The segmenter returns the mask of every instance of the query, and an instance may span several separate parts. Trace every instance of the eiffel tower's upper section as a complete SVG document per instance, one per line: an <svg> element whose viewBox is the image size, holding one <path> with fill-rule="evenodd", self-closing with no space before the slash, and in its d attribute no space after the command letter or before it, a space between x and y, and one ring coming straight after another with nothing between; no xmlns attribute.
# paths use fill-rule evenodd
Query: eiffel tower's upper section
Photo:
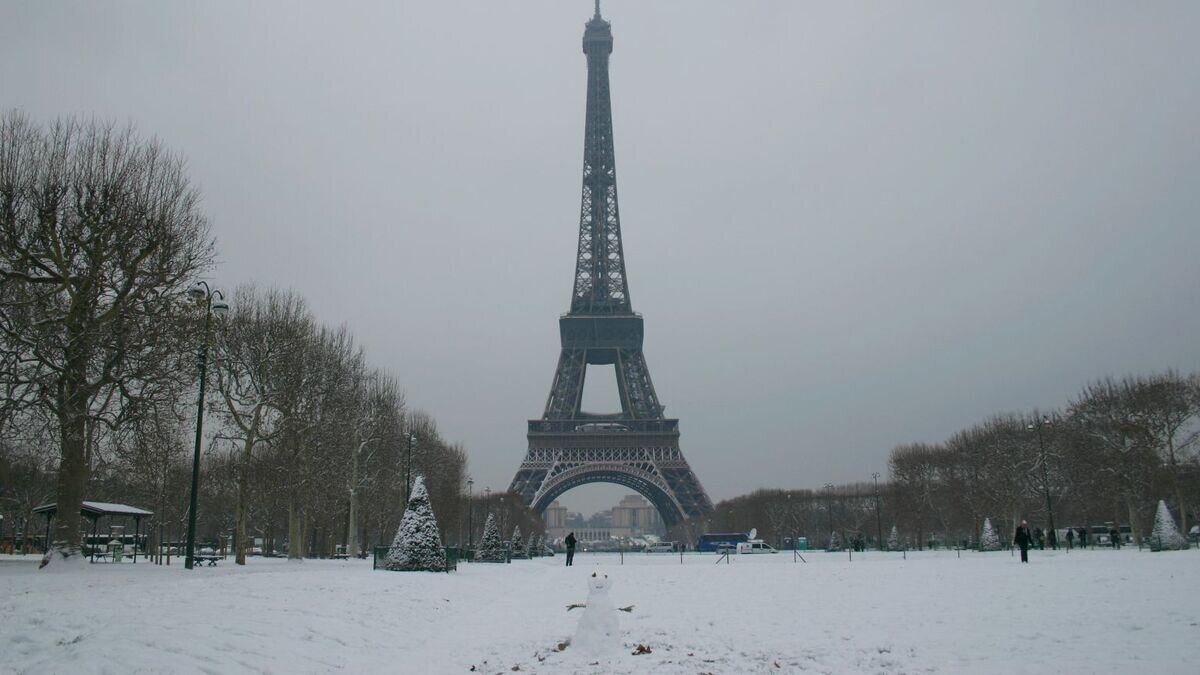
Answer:
<svg viewBox="0 0 1200 675"><path fill-rule="evenodd" d="M586 25L582 43L588 67L582 197L577 260L570 314L632 314L622 246L617 194L608 65L613 43L610 24L601 17L597 0L595 15Z"/></svg>

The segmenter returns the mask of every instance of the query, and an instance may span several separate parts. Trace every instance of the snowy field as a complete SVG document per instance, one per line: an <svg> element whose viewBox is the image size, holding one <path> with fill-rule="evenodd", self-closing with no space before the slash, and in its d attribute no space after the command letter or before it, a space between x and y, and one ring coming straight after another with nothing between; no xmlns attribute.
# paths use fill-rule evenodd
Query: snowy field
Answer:
<svg viewBox="0 0 1200 675"><path fill-rule="evenodd" d="M1031 552L1032 563L1024 566L1008 553L910 553L906 561L897 553L834 554L808 552L809 564L793 564L791 554L734 557L731 565L714 565L715 555L668 555L626 554L622 566L616 554L579 554L574 568L563 568L563 556L503 565L465 564L452 574L372 572L369 562L256 560L242 569L230 563L189 572L178 566L96 564L59 574L38 573L35 558L0 556L0 671L23 673L318 673L339 671L393 673L906 673L1200 673L1200 550L1152 553L1128 549L1120 551ZM565 605L587 599L585 577L598 569L610 575L615 605L636 605L630 614L619 613L624 646L612 660L594 664L556 646L571 636L582 610L565 611ZM631 655L638 644L648 645L651 654Z"/></svg>

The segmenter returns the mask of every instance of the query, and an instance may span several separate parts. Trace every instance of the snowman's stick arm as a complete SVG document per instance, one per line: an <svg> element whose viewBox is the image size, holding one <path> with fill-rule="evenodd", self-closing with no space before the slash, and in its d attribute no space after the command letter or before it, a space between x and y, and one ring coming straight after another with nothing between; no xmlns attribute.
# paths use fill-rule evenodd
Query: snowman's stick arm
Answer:
<svg viewBox="0 0 1200 675"><path fill-rule="evenodd" d="M624 612L631 613L631 612L634 607L634 605L630 605L630 606L618 608L617 609Z"/></svg>

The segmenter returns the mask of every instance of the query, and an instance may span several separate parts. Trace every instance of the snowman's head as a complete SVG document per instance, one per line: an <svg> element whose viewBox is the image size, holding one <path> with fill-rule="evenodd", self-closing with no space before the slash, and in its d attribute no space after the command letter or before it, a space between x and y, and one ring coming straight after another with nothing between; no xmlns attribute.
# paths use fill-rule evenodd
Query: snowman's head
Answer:
<svg viewBox="0 0 1200 675"><path fill-rule="evenodd" d="M606 574L594 572L588 580L589 591L593 593L605 593L609 588L611 582Z"/></svg>

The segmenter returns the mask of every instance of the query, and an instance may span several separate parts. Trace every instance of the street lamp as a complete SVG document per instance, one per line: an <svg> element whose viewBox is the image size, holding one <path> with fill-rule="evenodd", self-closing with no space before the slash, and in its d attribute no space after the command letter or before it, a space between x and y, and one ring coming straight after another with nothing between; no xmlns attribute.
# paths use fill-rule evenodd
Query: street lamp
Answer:
<svg viewBox="0 0 1200 675"><path fill-rule="evenodd" d="M1043 489L1046 502L1047 515L1050 532L1049 536L1052 549L1057 550L1057 536L1054 522L1049 484L1048 480L1047 457L1043 435L1042 428L1053 424L1049 417L1042 415L1040 419L1036 419L1033 423L1027 425L1027 430L1036 430L1039 443Z"/></svg>
<svg viewBox="0 0 1200 675"><path fill-rule="evenodd" d="M827 483L823 486L827 493L826 497L828 518L829 522L829 539L832 543L833 532L832 501L832 494L833 486L831 483Z"/></svg>
<svg viewBox="0 0 1200 675"><path fill-rule="evenodd" d="M411 496L411 478L412 456L413 447L416 437L416 433L410 429L407 435L406 475L406 480L405 503L407 504Z"/></svg>
<svg viewBox="0 0 1200 675"><path fill-rule="evenodd" d="M191 299L204 304L205 316L203 333L199 353L199 388L194 452L192 472L186 548L185 569L192 569L193 565L198 499L198 479L203 422L206 369L211 319L213 315L224 316L229 310L229 306L220 290L211 289L205 281L198 281L186 291Z"/></svg>
<svg viewBox="0 0 1200 675"><path fill-rule="evenodd" d="M473 479L468 478L467 482L469 494L468 499L468 544L467 549L470 550L472 546L473 530L473 513L474 509L473 504Z"/></svg>
<svg viewBox="0 0 1200 675"><path fill-rule="evenodd" d="M881 523L880 500L878 485L879 472L875 472L871 475L873 476L875 491L875 501L877 521L877 544L880 551L884 550L883 545Z"/></svg>

